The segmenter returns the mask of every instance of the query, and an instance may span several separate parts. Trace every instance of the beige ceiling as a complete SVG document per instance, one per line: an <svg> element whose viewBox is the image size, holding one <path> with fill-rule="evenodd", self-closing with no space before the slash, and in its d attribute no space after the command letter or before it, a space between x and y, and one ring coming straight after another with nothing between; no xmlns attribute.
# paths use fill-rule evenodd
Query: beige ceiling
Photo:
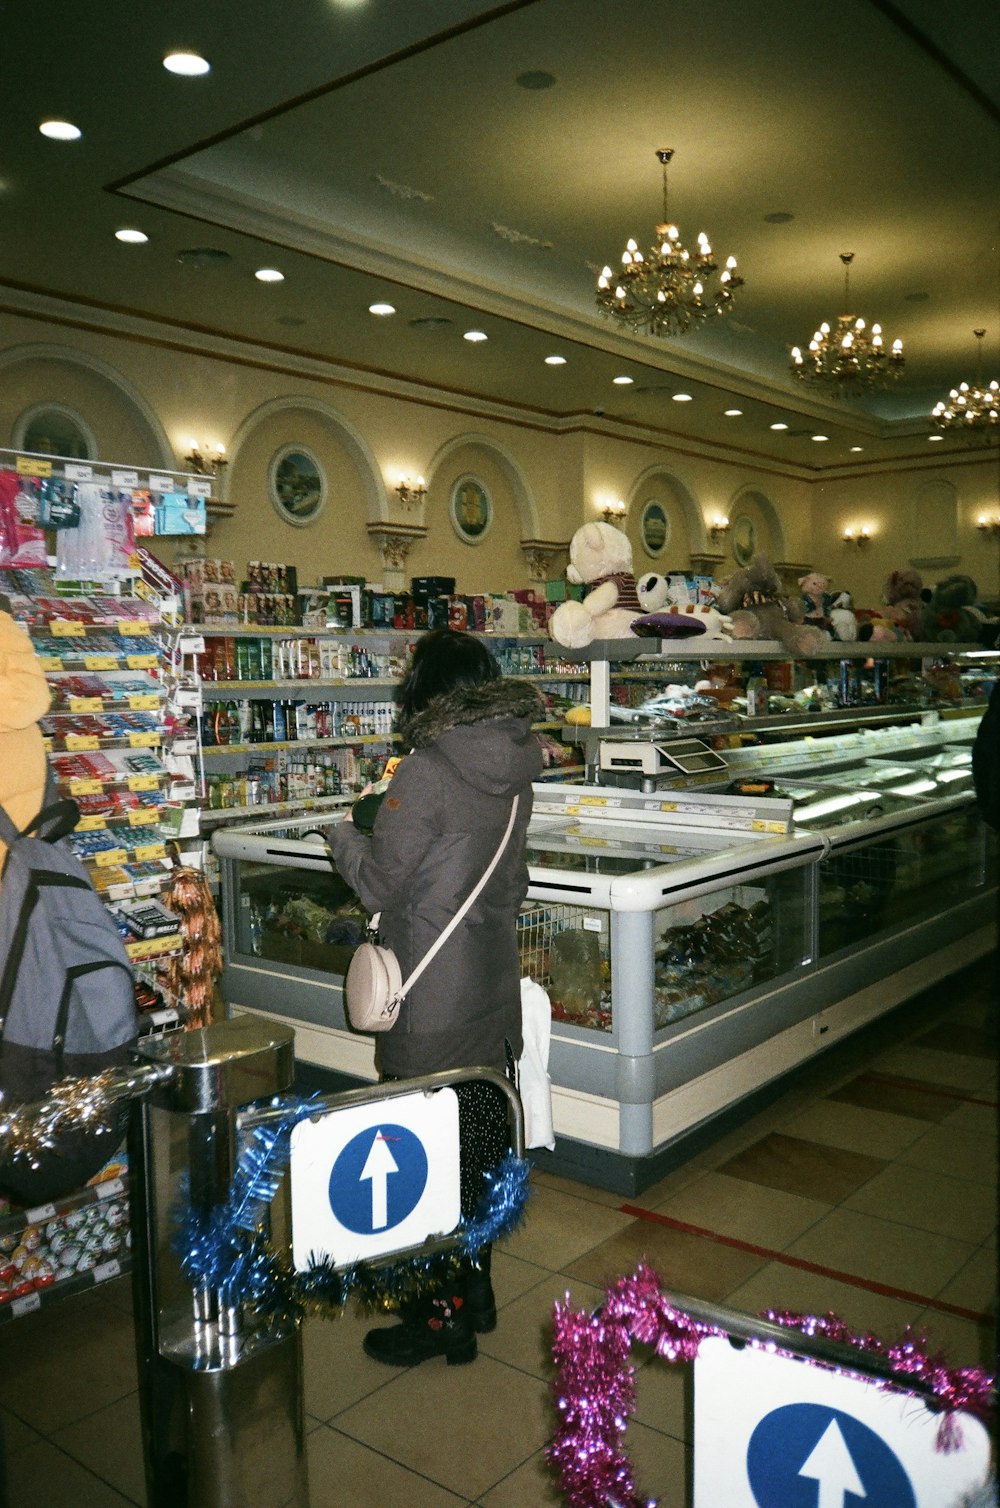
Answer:
<svg viewBox="0 0 1000 1508"><path fill-rule="evenodd" d="M88 307L94 320L143 315L174 340L228 337L289 364L302 359L358 376L429 383L448 401L481 400L567 426L599 413L641 438L661 435L817 470L928 455L929 410L951 385L975 376L975 327L986 326L986 377L1000 374L1000 8L911 0L700 0L526 0L489 7L466 0L259 0L240 8L217 0L109 0L99 7L63 0L46 8L42 35L37 7L0 4L7 65L0 118L0 308L53 308L52 297ZM660 212L659 147L674 147L669 208L689 244L703 228L720 254L735 253L746 281L733 313L678 341L621 335L599 318L592 300L595 270L618 257L628 234L647 245ZM840 251L855 251L851 304L905 342L907 373L889 392L849 406L813 396L787 374L788 345L806 343L819 320L844 312ZM178 46L200 51L213 65L205 79L177 79L162 70L162 55ZM72 145L43 140L36 125L51 115L71 118L85 133ZM211 266L184 265L177 254L209 248L229 255ZM120 246L112 232L125 223L147 231L147 246ZM281 268L285 282L265 287L252 276L262 264ZM377 320L367 310L377 297L392 301L397 315ZM524 88L524 74L553 77L547 88ZM489 334L480 346L461 339L470 326Z"/></svg>

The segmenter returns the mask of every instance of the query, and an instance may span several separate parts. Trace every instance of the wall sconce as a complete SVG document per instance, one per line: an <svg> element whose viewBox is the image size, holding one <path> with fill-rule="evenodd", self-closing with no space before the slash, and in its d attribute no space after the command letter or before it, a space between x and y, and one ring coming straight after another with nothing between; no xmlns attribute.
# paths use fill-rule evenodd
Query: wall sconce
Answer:
<svg viewBox="0 0 1000 1508"><path fill-rule="evenodd" d="M394 489L403 507L410 508L418 506L426 494L427 490L423 476L418 476L415 484L411 483L409 476L400 475L399 480Z"/></svg>
<svg viewBox="0 0 1000 1508"><path fill-rule="evenodd" d="M730 527L730 522L728 517L720 515L716 515L714 519L708 522L708 532L710 537L713 541L717 541L729 531Z"/></svg>
<svg viewBox="0 0 1000 1508"><path fill-rule="evenodd" d="M619 527L624 524L626 513L626 505L621 499L602 507L602 516L605 521Z"/></svg>
<svg viewBox="0 0 1000 1508"><path fill-rule="evenodd" d="M980 515L976 522L977 529L985 534L995 536L1000 536L1000 516L996 515L992 517L985 515Z"/></svg>
<svg viewBox="0 0 1000 1508"><path fill-rule="evenodd" d="M188 440L189 452L182 457L187 469L191 472L201 475L206 475L210 472L220 473L228 464L224 445L205 441L200 449L197 440Z"/></svg>
<svg viewBox="0 0 1000 1508"><path fill-rule="evenodd" d="M849 526L844 529L842 538L844 543L856 545L860 547L869 544L871 537L869 526Z"/></svg>

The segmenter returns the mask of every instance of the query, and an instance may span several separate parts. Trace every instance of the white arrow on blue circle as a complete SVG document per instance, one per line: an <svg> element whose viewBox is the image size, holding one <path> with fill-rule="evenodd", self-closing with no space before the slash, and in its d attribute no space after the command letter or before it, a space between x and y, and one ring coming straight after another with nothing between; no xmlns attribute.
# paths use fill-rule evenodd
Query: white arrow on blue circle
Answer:
<svg viewBox="0 0 1000 1508"><path fill-rule="evenodd" d="M843 1508L847 1492L864 1499L867 1495L837 1421L833 1419L798 1472L798 1476L815 1479L819 1484L816 1508Z"/></svg>
<svg viewBox="0 0 1000 1508"><path fill-rule="evenodd" d="M361 1180L369 1179L371 1183L372 1216L371 1223L372 1231L386 1228L388 1224L387 1193L388 1176L399 1170L380 1128L376 1134L360 1175Z"/></svg>

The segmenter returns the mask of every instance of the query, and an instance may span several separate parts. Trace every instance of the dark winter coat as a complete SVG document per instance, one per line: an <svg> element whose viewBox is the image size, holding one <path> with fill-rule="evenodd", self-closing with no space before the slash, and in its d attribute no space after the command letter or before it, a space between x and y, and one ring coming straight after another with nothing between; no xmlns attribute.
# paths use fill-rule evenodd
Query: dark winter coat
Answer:
<svg viewBox="0 0 1000 1508"><path fill-rule="evenodd" d="M521 1052L520 971L516 938L516 915L529 885L524 850L532 802L531 784L542 769L541 749L530 725L539 718L541 702L532 687L515 680L498 680L482 686L455 690L400 726L402 742L412 750L396 769L369 838L348 821L332 829L330 839L337 868L369 912L381 911L381 936L397 955L404 980L466 898L488 866L505 831L513 798L519 797L516 824L497 868L465 918L412 988L393 1029L379 1038L379 1067L383 1073L405 1078L455 1067L484 1065L503 1072L505 1038L517 1057Z"/></svg>

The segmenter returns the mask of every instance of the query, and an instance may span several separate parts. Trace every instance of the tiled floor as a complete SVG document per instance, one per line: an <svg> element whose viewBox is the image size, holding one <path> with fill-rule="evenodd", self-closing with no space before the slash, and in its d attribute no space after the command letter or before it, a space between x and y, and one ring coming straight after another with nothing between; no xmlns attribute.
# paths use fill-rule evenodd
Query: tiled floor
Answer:
<svg viewBox="0 0 1000 1508"><path fill-rule="evenodd" d="M539 1174L525 1225L497 1251L493 1265L501 1320L473 1366L449 1368L436 1359L409 1373L386 1369L362 1355L360 1341L371 1320L351 1311L335 1321L309 1321L304 1333L311 1508L446 1508L446 1504L518 1508L557 1503L542 1453L553 1428L549 1335L553 1303L568 1295L576 1308L597 1306L606 1281L647 1260L671 1288L754 1313L771 1306L840 1315L851 1327L894 1339L908 1323L927 1334L953 1365L993 1365L996 1300L997 1073L990 959L815 1062L779 1100L637 1198L629 1199ZM123 1279L0 1329L0 1403L6 1435L10 1508L107 1508L144 1502L129 1284ZM641 1366L636 1414L626 1438L639 1483L666 1508L690 1503L691 1381L688 1369L653 1360Z"/></svg>

